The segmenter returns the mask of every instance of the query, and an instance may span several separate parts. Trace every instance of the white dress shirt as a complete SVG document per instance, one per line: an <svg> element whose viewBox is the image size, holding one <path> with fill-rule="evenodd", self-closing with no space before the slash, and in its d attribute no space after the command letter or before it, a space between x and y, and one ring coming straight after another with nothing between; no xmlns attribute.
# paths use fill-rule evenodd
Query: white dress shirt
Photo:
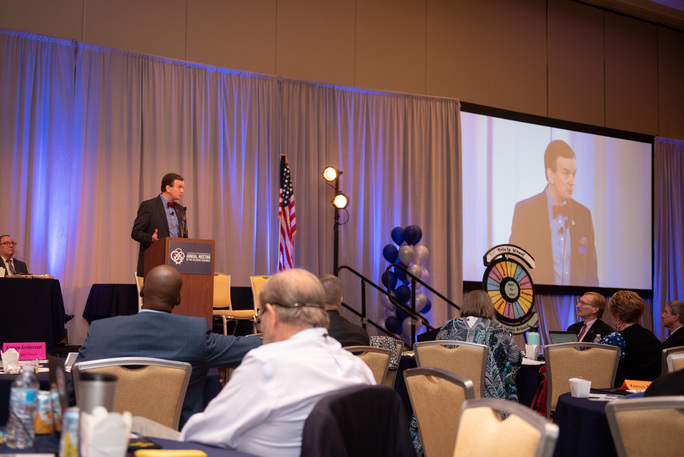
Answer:
<svg viewBox="0 0 684 457"><path fill-rule="evenodd" d="M375 385L373 373L362 360L341 347L340 343L328 335L326 328L314 328L298 332L287 340L263 345L250 351L236 370L226 386L204 411L191 417L182 430L180 440L231 448L265 457L298 457L300 453L304 422L319 399L332 392L355 385Z"/></svg>

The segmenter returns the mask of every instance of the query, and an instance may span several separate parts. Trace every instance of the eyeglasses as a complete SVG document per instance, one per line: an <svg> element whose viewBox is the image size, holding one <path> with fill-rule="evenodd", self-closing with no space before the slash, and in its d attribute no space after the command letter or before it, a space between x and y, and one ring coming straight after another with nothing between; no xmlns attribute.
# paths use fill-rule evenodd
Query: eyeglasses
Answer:
<svg viewBox="0 0 684 457"><path fill-rule="evenodd" d="M578 302L578 305L587 306L594 306L591 303L585 302L580 299Z"/></svg>
<svg viewBox="0 0 684 457"><path fill-rule="evenodd" d="M19 244L16 242L11 241L13 242L11 242L7 241L9 242L4 242L0 243L0 245L4 245L8 246L12 245L15 246Z"/></svg>

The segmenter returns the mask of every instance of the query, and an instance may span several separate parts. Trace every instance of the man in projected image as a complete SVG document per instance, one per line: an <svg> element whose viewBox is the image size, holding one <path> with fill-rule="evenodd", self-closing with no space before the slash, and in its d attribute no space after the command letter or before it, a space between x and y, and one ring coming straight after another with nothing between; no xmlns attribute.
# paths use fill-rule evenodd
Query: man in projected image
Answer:
<svg viewBox="0 0 684 457"><path fill-rule="evenodd" d="M547 146L544 156L544 163L548 184L543 192L517 203L514 212L510 242L526 250L535 260L535 268L532 272L533 282L541 284L598 286L597 262L592 219L590 210L571 198L574 190L577 167L574 150L564 141L555 139Z"/></svg>

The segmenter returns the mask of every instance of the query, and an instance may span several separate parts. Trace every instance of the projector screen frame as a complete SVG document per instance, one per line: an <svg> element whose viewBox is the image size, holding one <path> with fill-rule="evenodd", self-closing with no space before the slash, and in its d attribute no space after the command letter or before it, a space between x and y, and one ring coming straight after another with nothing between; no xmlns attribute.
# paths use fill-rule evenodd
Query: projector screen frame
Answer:
<svg viewBox="0 0 684 457"><path fill-rule="evenodd" d="M653 292L654 261L653 240L654 204L653 200L654 190L654 150L655 136L627 131L602 127L575 122L522 113L465 102L461 102L461 111L469 113L542 126L633 141L650 145L650 156L651 174L650 179L651 189L651 206L650 223L651 233L650 248L651 276L650 281L651 287L647 289L641 288L564 285L534 284L535 294L570 295L581 295L589 291L595 291L610 297L615 291L627 289L634 291L644 298L652 298ZM464 280L463 284L464 292L478 289L482 289L482 281Z"/></svg>

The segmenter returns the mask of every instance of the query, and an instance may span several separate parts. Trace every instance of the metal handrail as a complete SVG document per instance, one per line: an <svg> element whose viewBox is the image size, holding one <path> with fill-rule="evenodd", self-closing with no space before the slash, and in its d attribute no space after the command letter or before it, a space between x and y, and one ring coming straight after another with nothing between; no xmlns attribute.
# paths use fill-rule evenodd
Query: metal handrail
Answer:
<svg viewBox="0 0 684 457"><path fill-rule="evenodd" d="M367 322L387 335L394 337L394 334L389 331L372 320L368 318L367 314L366 295L366 284L368 284L387 297L393 305L406 313L412 320L412 329L411 342L415 341L415 321L419 322L424 325L430 330L436 329L429 322L425 316L415 310L415 291L413 291L411 301L412 307L409 307L397 300L391 293L388 287L385 288L381 287L350 266L344 265L338 267L335 273L338 277L341 270L346 270L358 277L361 281L361 313L354 309L343 303L343 306L362 319L364 329ZM452 305L458 307L441 294L407 271L410 276ZM401 265L396 265L405 271ZM413 282L414 287L416 282Z"/></svg>

